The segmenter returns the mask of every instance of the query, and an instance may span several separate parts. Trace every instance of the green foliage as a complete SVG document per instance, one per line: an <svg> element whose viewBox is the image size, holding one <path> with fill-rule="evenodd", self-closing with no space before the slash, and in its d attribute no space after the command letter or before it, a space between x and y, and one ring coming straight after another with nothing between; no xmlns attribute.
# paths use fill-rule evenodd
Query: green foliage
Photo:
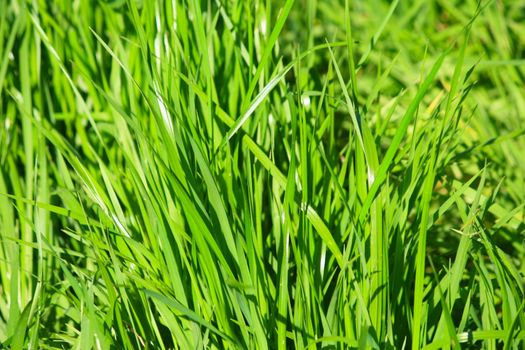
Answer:
<svg viewBox="0 0 525 350"><path fill-rule="evenodd" d="M456 348L519 349L525 345L525 220L525 126L525 7L518 1L305 1L134 1L17 1L0 0L0 344L11 349L93 348L108 349L237 349Z"/></svg>

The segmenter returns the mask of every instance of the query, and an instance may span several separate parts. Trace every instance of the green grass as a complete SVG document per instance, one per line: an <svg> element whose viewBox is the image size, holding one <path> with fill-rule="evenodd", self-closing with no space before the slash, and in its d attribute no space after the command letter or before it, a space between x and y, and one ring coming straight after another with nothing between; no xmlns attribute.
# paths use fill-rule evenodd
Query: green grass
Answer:
<svg viewBox="0 0 525 350"><path fill-rule="evenodd" d="M0 0L0 345L10 349L288 349L422 349L454 348L521 349L525 344L525 126L525 6L519 1L330 1L316 0L302 1L44 1Z"/></svg>

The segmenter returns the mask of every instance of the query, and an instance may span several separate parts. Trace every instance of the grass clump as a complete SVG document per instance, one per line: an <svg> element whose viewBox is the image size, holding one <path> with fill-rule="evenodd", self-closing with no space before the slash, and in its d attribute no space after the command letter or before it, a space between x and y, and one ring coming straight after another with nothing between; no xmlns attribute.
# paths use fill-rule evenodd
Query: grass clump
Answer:
<svg viewBox="0 0 525 350"><path fill-rule="evenodd" d="M524 127L525 104L523 7L517 2L435 1L395 2L305 1L100 1L4 1L0 5L0 340L6 348L148 348L155 349L414 348L522 348L525 339L524 286Z"/></svg>

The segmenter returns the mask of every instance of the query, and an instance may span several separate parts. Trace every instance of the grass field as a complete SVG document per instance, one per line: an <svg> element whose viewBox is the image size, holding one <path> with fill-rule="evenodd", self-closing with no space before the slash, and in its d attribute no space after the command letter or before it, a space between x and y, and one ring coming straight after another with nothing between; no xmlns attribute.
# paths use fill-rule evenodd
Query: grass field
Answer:
<svg viewBox="0 0 525 350"><path fill-rule="evenodd" d="M0 348L13 349L453 349L524 349L525 338L525 1L485 1L425 0L405 1L295 0L205 0L153 1L139 0L0 0Z"/></svg>

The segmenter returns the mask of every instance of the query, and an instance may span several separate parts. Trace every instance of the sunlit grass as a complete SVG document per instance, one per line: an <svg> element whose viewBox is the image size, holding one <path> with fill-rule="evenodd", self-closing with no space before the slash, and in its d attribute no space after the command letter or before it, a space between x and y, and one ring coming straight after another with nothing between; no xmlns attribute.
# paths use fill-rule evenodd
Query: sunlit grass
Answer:
<svg viewBox="0 0 525 350"><path fill-rule="evenodd" d="M387 1L100 1L0 1L0 342L7 348L243 349L450 348L521 349L525 342L524 240L525 182L524 75L525 9L519 2Z"/></svg>

